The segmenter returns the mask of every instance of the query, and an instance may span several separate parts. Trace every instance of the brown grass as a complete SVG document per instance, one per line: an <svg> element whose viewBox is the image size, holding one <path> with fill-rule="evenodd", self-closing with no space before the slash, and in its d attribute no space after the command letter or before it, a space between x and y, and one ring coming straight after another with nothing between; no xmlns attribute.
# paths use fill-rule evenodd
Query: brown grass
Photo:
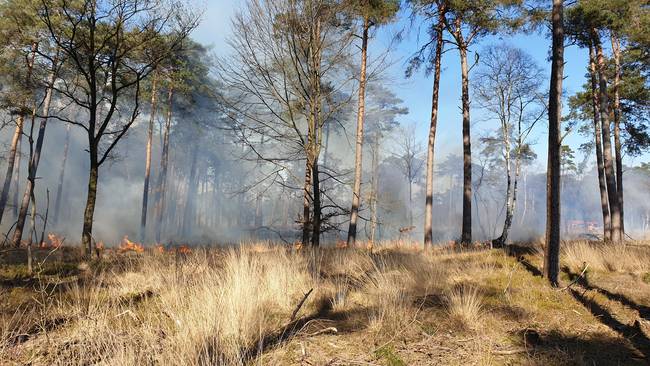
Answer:
<svg viewBox="0 0 650 366"><path fill-rule="evenodd" d="M433 250L402 243L375 246L371 252L363 248L345 249L297 250L268 243L222 249L198 249L187 255L171 255L152 252L124 255L89 264L92 271L79 271L65 284L58 276L37 277L30 288L3 288L2 298L14 299L11 306L0 307L0 360L8 360L9 364L84 364L129 365L139 364L188 365L299 364L306 360L313 364L344 364L348 363L391 364L463 363L504 364L503 349L513 363L557 364L592 359L575 350L587 350L587 340L575 346L557 345L555 337L589 337L624 344L566 292L557 292L500 250L456 252L450 248ZM564 245L563 264L577 271L587 261L596 270L632 273L648 271L647 253L615 249L620 263L611 263L614 249L587 243ZM615 361L626 363L624 348L611 346ZM543 340L531 345L525 337L533 327ZM291 316L308 290L313 289L293 320ZM525 346L533 351L507 353ZM541 261L535 253L529 259L532 264ZM569 347L566 353L557 353L556 348ZM638 285L648 287L639 276Z"/></svg>
<svg viewBox="0 0 650 366"><path fill-rule="evenodd" d="M645 247L641 247L628 245L618 245L588 242L584 241L576 241L572 242L564 242L562 248L562 255L564 262L570 269L580 271L587 263L592 270L611 272L623 272L640 273L650 271L650 253Z"/></svg>

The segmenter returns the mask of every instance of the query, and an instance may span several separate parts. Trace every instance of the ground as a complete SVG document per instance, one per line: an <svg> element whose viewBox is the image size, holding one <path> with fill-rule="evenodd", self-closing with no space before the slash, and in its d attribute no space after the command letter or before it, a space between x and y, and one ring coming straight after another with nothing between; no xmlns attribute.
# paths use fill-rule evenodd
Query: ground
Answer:
<svg viewBox="0 0 650 366"><path fill-rule="evenodd" d="M481 248L442 248L422 250L417 244L387 243L372 248L307 250L264 244L215 249L172 250L152 249L104 253L102 260L80 261L75 247L37 250L35 274L27 275L23 250L2 251L0 264L0 363L11 365L78 364L130 365L144 364L392 365L624 365L650 365L650 246L638 243L615 247L599 243L563 242L561 287L552 289L540 275L542 258L537 244L511 246L504 250Z"/></svg>

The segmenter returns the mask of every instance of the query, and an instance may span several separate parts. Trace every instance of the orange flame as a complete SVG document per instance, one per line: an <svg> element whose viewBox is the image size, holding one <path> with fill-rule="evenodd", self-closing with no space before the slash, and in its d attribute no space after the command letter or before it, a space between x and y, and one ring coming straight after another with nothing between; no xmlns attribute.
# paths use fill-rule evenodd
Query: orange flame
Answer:
<svg viewBox="0 0 650 366"><path fill-rule="evenodd" d="M57 248L61 247L63 243L63 239L56 234L54 233L48 233L47 237L50 243L48 245L44 240L41 244L41 248Z"/></svg>
<svg viewBox="0 0 650 366"><path fill-rule="evenodd" d="M348 247L347 242L342 240L338 240L336 244L336 248L341 249L346 248Z"/></svg>
<svg viewBox="0 0 650 366"><path fill-rule="evenodd" d="M176 247L176 251L180 254L188 254L192 252L192 250L186 245L182 245L177 248Z"/></svg>
<svg viewBox="0 0 650 366"><path fill-rule="evenodd" d="M128 239L128 235L127 237L126 234L122 241L118 250L121 253L132 251L136 253L143 253L144 251L144 247L139 243L133 242Z"/></svg>
<svg viewBox="0 0 650 366"><path fill-rule="evenodd" d="M161 253L161 254L165 252L165 247L161 244L157 244L155 247L156 254L157 253Z"/></svg>
<svg viewBox="0 0 650 366"><path fill-rule="evenodd" d="M299 241L297 241L293 243L293 246L294 250L299 251L303 248L303 243Z"/></svg>

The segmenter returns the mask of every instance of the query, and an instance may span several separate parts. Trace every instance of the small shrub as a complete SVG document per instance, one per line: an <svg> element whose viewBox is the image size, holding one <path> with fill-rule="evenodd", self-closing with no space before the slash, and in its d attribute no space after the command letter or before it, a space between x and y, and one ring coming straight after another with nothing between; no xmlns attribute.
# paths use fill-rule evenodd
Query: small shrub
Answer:
<svg viewBox="0 0 650 366"><path fill-rule="evenodd" d="M463 285L450 292L447 296L447 312L452 320L457 321L462 325L471 328L479 321L482 314L483 304L483 297L477 288L473 286Z"/></svg>
<svg viewBox="0 0 650 366"><path fill-rule="evenodd" d="M388 346L383 346L374 352L376 358L380 358L385 360L388 366L406 366L406 364L395 352L392 347Z"/></svg>

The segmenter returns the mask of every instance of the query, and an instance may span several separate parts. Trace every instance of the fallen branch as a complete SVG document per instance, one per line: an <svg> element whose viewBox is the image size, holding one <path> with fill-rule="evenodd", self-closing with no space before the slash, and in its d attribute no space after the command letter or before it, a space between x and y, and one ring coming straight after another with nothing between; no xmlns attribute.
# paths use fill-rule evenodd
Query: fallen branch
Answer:
<svg viewBox="0 0 650 366"><path fill-rule="evenodd" d="M304 335L307 337L311 337L326 333L338 333L338 332L337 328L333 327L329 327Z"/></svg>
<svg viewBox="0 0 650 366"><path fill-rule="evenodd" d="M512 355L522 353L526 353L527 351L526 349L520 348L521 349L505 350L492 350L491 352L492 354L501 355Z"/></svg>
<svg viewBox="0 0 650 366"><path fill-rule="evenodd" d="M296 316L300 310L310 294L313 292L313 288L311 288L303 297L302 299L297 305L292 314L290 318L290 322L292 322L295 320Z"/></svg>
<svg viewBox="0 0 650 366"><path fill-rule="evenodd" d="M570 283L566 286L560 289L555 290L557 291L563 291L568 289L573 285L577 283L584 275L589 266L589 264L585 262L584 265L584 267L582 271L579 276L578 276Z"/></svg>

